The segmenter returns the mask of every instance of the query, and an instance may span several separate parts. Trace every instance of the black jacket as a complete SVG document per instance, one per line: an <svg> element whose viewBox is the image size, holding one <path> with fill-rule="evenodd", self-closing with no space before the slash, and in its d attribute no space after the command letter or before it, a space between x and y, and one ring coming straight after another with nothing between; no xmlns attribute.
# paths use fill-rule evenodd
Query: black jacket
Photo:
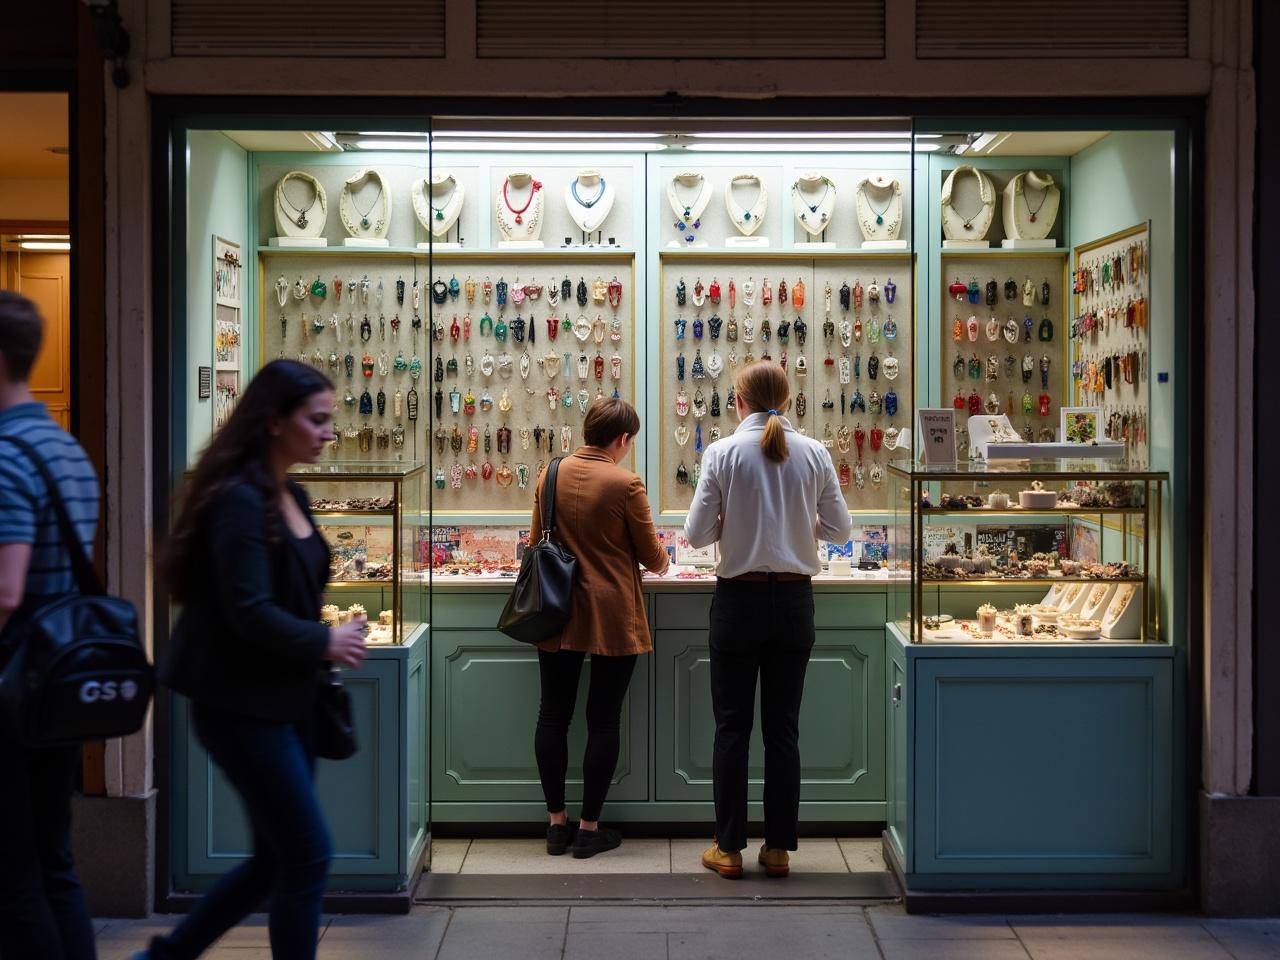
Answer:
<svg viewBox="0 0 1280 960"><path fill-rule="evenodd" d="M323 670L330 631L318 620L328 569L328 549L291 536L286 528L281 543L269 544L265 529L265 504L260 490L246 482L233 487L209 510L200 535L199 566L171 639L171 650L161 667L161 679L168 687L194 700L253 718L276 722L297 722L309 718ZM308 504L300 487L290 489L310 519Z"/></svg>

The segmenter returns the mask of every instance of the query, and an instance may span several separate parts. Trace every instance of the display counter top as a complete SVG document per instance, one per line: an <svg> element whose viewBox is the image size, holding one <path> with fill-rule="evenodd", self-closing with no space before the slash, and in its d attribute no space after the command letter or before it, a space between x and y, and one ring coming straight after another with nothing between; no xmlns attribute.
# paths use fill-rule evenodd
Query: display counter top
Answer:
<svg viewBox="0 0 1280 960"><path fill-rule="evenodd" d="M891 581L887 573L882 571L849 577L816 576L813 580L814 589L835 592L851 590L860 591L884 591ZM515 582L514 574L510 576L473 576L467 575L445 576L437 575L430 583L432 590L509 590ZM647 576L642 579L642 590L658 592L702 591L713 588L717 582L715 576L699 576L689 577L655 577Z"/></svg>
<svg viewBox="0 0 1280 960"><path fill-rule="evenodd" d="M953 658L959 655L969 658L1046 657L1056 658L1069 657L1103 658L1134 657L1172 658L1176 655L1173 647L1167 643L1151 642L1093 640L1087 641L1067 639L1044 640L965 642L960 641L911 643L901 625L890 621L886 626L886 638L906 650L911 657L930 657Z"/></svg>

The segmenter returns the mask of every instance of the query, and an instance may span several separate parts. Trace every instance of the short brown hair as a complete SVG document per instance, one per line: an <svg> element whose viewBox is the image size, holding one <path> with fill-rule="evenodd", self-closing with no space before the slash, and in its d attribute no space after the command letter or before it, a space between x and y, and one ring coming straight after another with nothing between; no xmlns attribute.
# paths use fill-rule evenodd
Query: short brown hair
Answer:
<svg viewBox="0 0 1280 960"><path fill-rule="evenodd" d="M24 382L28 379L41 345L43 334L43 321L37 308L31 300L14 291L0 291L0 350L8 376L13 380Z"/></svg>
<svg viewBox="0 0 1280 960"><path fill-rule="evenodd" d="M607 447L620 435L627 434L633 437L639 432L641 423L638 413L630 404L623 400L609 397L598 397L587 408L583 429L584 443L596 447Z"/></svg>
<svg viewBox="0 0 1280 960"><path fill-rule="evenodd" d="M780 463L788 459L789 453L781 418L786 412L790 404L789 384L786 374L780 366L768 361L761 360L748 365L737 374L734 386L735 394L750 411L768 413L760 447L771 462Z"/></svg>

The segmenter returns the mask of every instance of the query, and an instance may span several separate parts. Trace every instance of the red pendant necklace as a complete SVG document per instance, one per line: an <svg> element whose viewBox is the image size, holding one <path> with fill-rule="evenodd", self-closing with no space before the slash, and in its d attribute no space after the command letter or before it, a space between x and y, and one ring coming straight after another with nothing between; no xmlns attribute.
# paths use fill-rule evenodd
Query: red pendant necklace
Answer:
<svg viewBox="0 0 1280 960"><path fill-rule="evenodd" d="M509 179L504 181L503 190L502 189L504 203L507 207L514 215L514 221L518 225L523 223L522 214L529 209L533 199L541 185L538 181L533 180L531 190L529 197L521 208L517 209L511 205L508 194L510 183Z"/></svg>

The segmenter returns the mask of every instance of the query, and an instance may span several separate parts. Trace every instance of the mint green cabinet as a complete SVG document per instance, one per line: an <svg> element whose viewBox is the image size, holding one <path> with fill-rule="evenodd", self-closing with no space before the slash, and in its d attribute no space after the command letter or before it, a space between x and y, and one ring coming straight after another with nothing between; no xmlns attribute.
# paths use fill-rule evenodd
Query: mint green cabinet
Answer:
<svg viewBox="0 0 1280 960"><path fill-rule="evenodd" d="M543 802L533 746L540 692L537 650L489 629L435 629L432 635L432 799L434 804ZM648 799L648 757L649 657L641 657L622 709L622 745L609 802ZM579 682L578 700L569 740L570 762L566 792L570 803L581 799L581 764L586 738L585 706L589 684L590 657ZM475 615L472 624L491 624L497 620L497 608L490 613L472 597L437 598L436 605L464 600L459 609ZM459 610L445 616L446 622L460 622Z"/></svg>
<svg viewBox="0 0 1280 960"><path fill-rule="evenodd" d="M889 806L886 831L902 866L909 892L976 889L1005 890L1066 889L1177 889L1184 881L1180 842L1182 834L1174 682L1177 651L1160 644L967 645L962 648L908 644L896 625L889 625Z"/></svg>
<svg viewBox="0 0 1280 960"><path fill-rule="evenodd" d="M352 758L339 762L320 760L317 765L317 790L333 840L334 852L328 883L329 891L398 891L404 889L427 844L429 826L423 750L426 716L426 630L421 628L400 647L373 647L360 670L344 672L343 679L350 695L360 748ZM251 850L251 836L238 796L202 746L190 726L190 705L184 698L173 697L174 761L172 820L173 888L182 891L204 891L223 873L244 861Z"/></svg>

